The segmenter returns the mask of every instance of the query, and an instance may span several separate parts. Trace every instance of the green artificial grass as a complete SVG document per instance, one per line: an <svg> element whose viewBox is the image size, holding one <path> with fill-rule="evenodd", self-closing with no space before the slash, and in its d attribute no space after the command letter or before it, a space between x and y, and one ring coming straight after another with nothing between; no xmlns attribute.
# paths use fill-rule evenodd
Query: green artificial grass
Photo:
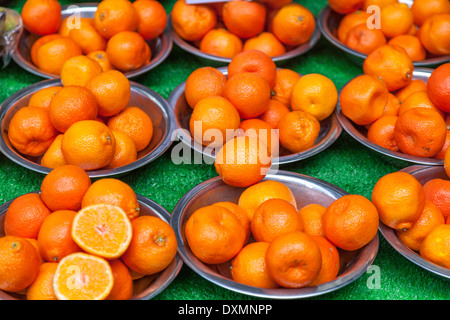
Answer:
<svg viewBox="0 0 450 320"><path fill-rule="evenodd" d="M364 274L354 282L336 291L308 299L313 300L406 300L414 299L441 300L450 298L448 282L431 274L410 262L397 253L380 235L380 246L377 256L373 264L379 271L379 288L371 286L374 274L370 272ZM325 151L308 159L280 167L280 169L299 173L322 179L339 187L352 194L360 194L370 199L372 189L378 179L388 173L396 171L412 164L400 161L391 161L360 144L343 131L337 141ZM136 192L155 201L171 212L181 197L193 187L205 180L217 176L213 165L176 165L170 160L171 148L156 161L119 178L131 185ZM350 61L323 37L314 48L306 54L279 65L296 71L302 74L319 73L331 78L339 90L350 79L363 72L361 68ZM204 66L222 66L223 64L206 61L183 51L174 44L172 52L162 64L145 74L132 80L147 86L167 99L174 88L188 77L194 69ZM199 276L184 264L179 274L167 289L154 298L160 300L188 299L193 300L216 300L220 299L251 300L259 299L233 292L211 283ZM26 169L12 162L4 156L0 156L0 204L22 194L39 189L44 175ZM0 103L15 92L42 79L27 72L11 61L9 66L0 70ZM326 0L306 1L297 1L307 7L317 16L322 7L326 6ZM6 6L20 11L25 1L21 0L7 1ZM169 13L175 0L161 1ZM62 4L89 1L71 1L63 0Z"/></svg>

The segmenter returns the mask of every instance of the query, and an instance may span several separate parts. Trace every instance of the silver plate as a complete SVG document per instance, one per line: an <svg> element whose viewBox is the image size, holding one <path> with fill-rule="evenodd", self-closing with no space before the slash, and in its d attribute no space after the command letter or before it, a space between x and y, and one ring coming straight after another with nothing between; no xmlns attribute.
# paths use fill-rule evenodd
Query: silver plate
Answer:
<svg viewBox="0 0 450 320"><path fill-rule="evenodd" d="M172 26L171 18L169 16L169 24L171 28L171 32L174 43L182 49L198 57L208 60L224 63L230 63L232 58L227 58L209 54L202 51L196 46L180 37L174 30ZM316 25L315 29L310 39L307 43L303 44L292 49L286 52L285 54L273 57L272 56L272 60L276 62L286 61L304 54L310 50L316 45L320 38L321 34L318 24L317 20L315 17Z"/></svg>
<svg viewBox="0 0 450 320"><path fill-rule="evenodd" d="M450 281L450 270L430 262L421 257L418 253L405 246L397 237L394 230L380 222L379 230L382 235L393 248L400 254L411 262L435 275ZM411 174L423 185L428 181L435 178L449 180L442 166L428 166L415 165L399 170Z"/></svg>
<svg viewBox="0 0 450 320"><path fill-rule="evenodd" d="M213 163L215 158L214 150L209 150L195 141L189 132L189 121L192 114L192 108L188 105L184 94L186 81L177 86L171 94L168 99L170 105L177 123L177 138L190 147L196 152L202 155L204 160L208 163ZM338 138L342 131L342 129L334 112L331 116L321 121L321 128L317 139L313 147L307 150L293 154L287 154L280 150L280 156L273 159L272 164L277 165L290 163L306 159L315 155L332 145ZM227 76L227 67L219 67L218 70Z"/></svg>
<svg viewBox="0 0 450 320"><path fill-rule="evenodd" d="M170 146L172 142L172 133L175 129L176 123L167 101L155 92L144 86L135 82L131 82L131 97L128 105L138 107L145 111L150 117L152 121L154 130L152 139L147 147L138 153L137 160L130 164L118 168L87 171L88 175L92 178L120 175L132 171L149 163L163 154ZM0 138L0 151L8 158L14 162L28 169L45 174L49 173L51 169L40 165L40 157L28 157L17 152L8 139L8 126L14 114L20 109L27 106L29 100L32 94L41 89L53 86L62 86L59 79L52 80L44 80L23 89L15 93L4 101L0 108L1 137Z"/></svg>
<svg viewBox="0 0 450 320"><path fill-rule="evenodd" d="M128 78L132 78L142 74L156 67L166 59L170 53L173 45L171 33L168 25L162 35L155 39L147 42L149 44L152 54L151 61L147 64L135 70L124 72L124 75ZM32 46L39 36L31 34L24 27L12 56L13 60L24 69L38 76L50 79L54 79L59 78L59 75L51 74L38 69L31 61L30 53ZM81 17L94 17L98 3L78 3L76 4L62 6L62 19L70 16L74 14L80 14Z"/></svg>
<svg viewBox="0 0 450 320"><path fill-rule="evenodd" d="M322 34L330 43L340 50L344 52L351 61L360 66L362 66L365 59L366 59L367 55L363 54L344 45L336 36L336 32L340 22L344 16L332 10L329 6L325 6L319 13L318 24ZM415 61L413 63L415 67L434 67L450 61L450 55L443 55L445 56L429 57L425 60ZM399 2L405 3L411 5L412 1L400 0Z"/></svg>
<svg viewBox="0 0 450 320"><path fill-rule="evenodd" d="M409 155L399 152L392 151L379 146L368 140L366 136L368 130L362 126L358 126L356 125L342 113L341 107L339 101L336 107L336 114L339 122L345 131L356 140L365 146L387 157L405 161L416 164L440 166L443 165L443 159L418 157ZM426 83L433 70L428 68L415 68L413 75L413 79L418 79L423 81ZM339 94L342 90L342 87Z"/></svg>
<svg viewBox="0 0 450 320"><path fill-rule="evenodd" d="M134 291L131 300L149 300L154 298L170 285L177 276L182 267L183 263L178 254L177 254L171 263L162 271L154 275L145 276L139 279L134 280ZM146 215L155 216L169 223L170 219L170 213L166 211L163 207L151 200L141 195L136 195L140 206L140 215ZM9 206L14 199L13 199L0 206L0 237L5 235L4 232L4 224L5 214ZM0 290L0 300L26 300L26 296L18 294L5 292Z"/></svg>
<svg viewBox="0 0 450 320"><path fill-rule="evenodd" d="M221 201L229 201L237 203L240 195L245 189L232 187L224 183L218 176L196 186L183 196L174 209L170 222L176 233L179 247L178 251L184 263L203 278L219 286L229 290L251 296L273 299L292 299L305 298L322 295L339 289L356 280L367 271L377 255L379 243L378 233L374 239L360 250L348 251L339 250L341 258L341 269L338 276L335 280L317 286L294 289L285 288L269 289L264 289L241 284L232 280L229 268L230 262L216 265L209 265L205 264L195 257L189 248L185 238L184 228L185 224L192 213L199 208ZM283 183L290 188L295 196L299 208L312 203L317 203L327 207L335 200L349 193L337 187L319 179L295 173L280 170L276 175L267 175L265 180L274 180Z"/></svg>

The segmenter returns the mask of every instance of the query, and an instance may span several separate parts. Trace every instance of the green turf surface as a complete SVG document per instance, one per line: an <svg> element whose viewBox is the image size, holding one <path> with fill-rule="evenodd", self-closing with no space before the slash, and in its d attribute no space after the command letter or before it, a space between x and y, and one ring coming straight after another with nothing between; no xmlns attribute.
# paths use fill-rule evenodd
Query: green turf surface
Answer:
<svg viewBox="0 0 450 320"><path fill-rule="evenodd" d="M399 255L380 235L379 252L373 264L380 269L380 287L375 289L370 286L372 273L365 273L358 279L340 290L309 299L313 300L344 299L353 300L418 299L441 300L450 299L449 282L437 277L418 267ZM373 187L378 179L384 175L410 165L406 162L393 162L366 148L351 138L347 133L343 132L337 141L325 151L308 159L292 164L281 166L280 170L288 170L322 179L354 194L359 194L369 198ZM132 186L136 192L157 202L171 212L180 198L193 187L207 179L218 176L212 165L176 165L171 162L170 149L156 161L120 178ZM349 60L322 37L316 47L308 53L280 65L294 70L302 74L319 73L331 78L338 89L353 77L361 73L361 68L352 64ZM167 99L174 88L188 77L193 70L206 65L221 66L221 64L206 61L184 52L174 44L173 50L167 60L153 70L132 80L147 86ZM208 300L225 299L258 299L224 289L205 280L184 265L175 281L163 292L155 298L164 300L179 299ZM0 156L0 204L22 194L39 189L43 175L28 170L12 162L4 156ZM0 103L15 92L42 79L23 70L13 62L8 67L0 70ZM322 7L326 5L326 0L306 1L298 1L317 15ZM7 6L19 11L25 1L21 0L7 1ZM161 1L169 13L175 0ZM63 0L62 4L88 1L69 1Z"/></svg>

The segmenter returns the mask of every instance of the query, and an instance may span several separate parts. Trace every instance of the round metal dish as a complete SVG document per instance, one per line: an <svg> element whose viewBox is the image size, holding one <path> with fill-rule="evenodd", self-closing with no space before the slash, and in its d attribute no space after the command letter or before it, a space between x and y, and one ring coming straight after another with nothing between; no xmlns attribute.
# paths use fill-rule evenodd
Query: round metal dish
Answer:
<svg viewBox="0 0 450 320"><path fill-rule="evenodd" d="M131 81L131 96L129 105L138 107L145 111L150 117L152 121L154 130L152 139L147 147L138 153L137 161L118 168L87 171L90 177L94 178L119 175L132 171L149 163L163 154L170 146L172 142L171 135L175 128L176 123L167 101L155 92L144 86ZM52 80L45 80L27 87L17 92L4 101L0 108L1 137L0 138L0 151L7 157L14 162L28 169L45 174L49 173L51 169L40 165L40 157L28 157L17 152L8 139L8 126L14 114L20 109L27 106L30 98L33 93L44 88L54 86L62 86L59 79Z"/></svg>
<svg viewBox="0 0 450 320"><path fill-rule="evenodd" d="M397 237L394 230L380 222L379 231L391 246L404 257L418 266L438 276L450 281L450 270L433 263L424 259L416 252L404 245ZM423 186L428 181L435 178L449 180L442 166L426 166L414 165L401 170L400 171L409 173L416 177Z"/></svg>
<svg viewBox="0 0 450 320"><path fill-rule="evenodd" d="M229 201L237 203L240 195L245 189L232 187L224 183L220 178L216 177L199 184L182 197L174 209L170 222L177 236L179 254L184 262L200 276L217 285L232 291L251 296L273 299L293 299L304 298L322 295L339 289L351 283L365 273L376 257L379 243L378 235L362 249L353 252L340 250L341 259L341 269L338 276L335 280L318 286L293 289L284 288L270 289L263 289L241 284L232 280L229 262L217 265L207 265L196 258L190 250L185 238L184 228L185 224L192 213L199 208L221 201ZM316 203L328 206L335 200L347 194L344 190L323 181L312 177L285 171L280 171L275 175L267 175L265 180L273 180L281 182L288 186L294 194L299 208L312 203Z"/></svg>
<svg viewBox="0 0 450 320"><path fill-rule="evenodd" d="M31 61L30 53L32 46L39 36L30 33L24 28L17 42L16 48L12 56L13 60L24 69L38 76L50 79L59 78L59 75L51 74L38 69ZM148 41L152 54L151 62L135 70L129 71L124 73L127 78L132 78L142 74L154 68L163 62L171 52L173 46L171 33L168 26L162 35L153 40ZM79 3L75 4L62 6L62 19L70 16L76 14L82 17L94 17L98 3Z"/></svg>
<svg viewBox="0 0 450 320"><path fill-rule="evenodd" d="M227 58L209 54L202 51L192 43L185 40L178 35L172 27L171 17L169 18L169 22L171 29L172 38L174 43L182 49L198 57L208 60L224 63L230 63L232 58ZM316 45L320 38L321 34L316 17L315 19L316 23L316 27L313 34L308 42L289 50L285 54L273 57L272 56L272 60L276 62L280 62L288 60L299 56L309 51Z"/></svg>
<svg viewBox="0 0 450 320"><path fill-rule="evenodd" d="M322 34L330 43L346 54L351 61L358 65L362 66L365 59L368 56L350 48L343 44L336 36L336 31L340 22L344 16L332 10L329 6L325 6L319 13L318 24ZM413 62L415 67L430 67L439 65L450 61L450 55L441 56L427 57L427 59ZM412 1L400 0L399 2L405 3L411 5Z"/></svg>
<svg viewBox="0 0 450 320"><path fill-rule="evenodd" d="M443 159L418 157L409 155L399 152L391 151L375 144L367 139L367 129L363 126L356 125L342 113L339 101L336 107L336 114L339 122L345 131L356 140L365 146L385 156L405 161L416 164L429 165L443 165ZM428 68L415 68L413 75L413 79L418 79L423 81L426 83L433 70ZM339 93L342 91L342 87Z"/></svg>
<svg viewBox="0 0 450 320"><path fill-rule="evenodd" d="M149 300L160 294L163 290L169 286L176 277L182 267L183 263L178 254L177 254L173 260L166 269L154 275L145 276L141 278L134 280L134 290L131 300ZM166 211L163 207L151 200L141 195L136 195L140 206L140 215L148 215L155 216L169 223L170 217L170 213ZM4 222L5 214L9 206L14 199L13 199L0 206L0 236L4 236ZM26 300L26 296L14 293L5 292L0 290L0 300Z"/></svg>
<svg viewBox="0 0 450 320"><path fill-rule="evenodd" d="M213 163L215 158L215 150L205 147L194 141L192 136L189 131L189 123L192 112L192 108L188 105L184 94L186 82L183 82L172 92L168 99L170 105L174 114L177 124L176 134L178 139L183 143L190 147L196 152L202 154L204 160L208 163ZM321 128L317 139L315 145L311 148L302 152L291 154L281 149L279 157L274 158L272 162L274 165L291 163L308 158L324 150L333 144L342 132L342 129L337 119L334 112L330 117L321 121ZM219 67L218 70L227 76L227 67Z"/></svg>
<svg viewBox="0 0 450 320"><path fill-rule="evenodd" d="M8 8L0 7L0 57L2 61L0 66L5 67L9 64L11 59L11 55L14 51L18 38L21 33L23 29L23 23L20 14L16 11Z"/></svg>

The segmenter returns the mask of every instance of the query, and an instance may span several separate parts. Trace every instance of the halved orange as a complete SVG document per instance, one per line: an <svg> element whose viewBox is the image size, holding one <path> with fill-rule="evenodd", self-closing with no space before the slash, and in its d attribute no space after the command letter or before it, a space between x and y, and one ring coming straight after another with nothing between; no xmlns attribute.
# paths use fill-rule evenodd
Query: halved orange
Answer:
<svg viewBox="0 0 450 320"><path fill-rule="evenodd" d="M72 226L72 237L77 244L86 252L108 259L115 259L120 257L127 249L132 239L132 225L127 215L123 209L118 206L106 204L97 204L82 208L75 217Z"/></svg>
<svg viewBox="0 0 450 320"><path fill-rule="evenodd" d="M58 300L103 300L108 296L112 289L114 282L114 277L110 265L105 259L86 253L79 252L65 256L58 264L53 280L53 291Z"/></svg>

